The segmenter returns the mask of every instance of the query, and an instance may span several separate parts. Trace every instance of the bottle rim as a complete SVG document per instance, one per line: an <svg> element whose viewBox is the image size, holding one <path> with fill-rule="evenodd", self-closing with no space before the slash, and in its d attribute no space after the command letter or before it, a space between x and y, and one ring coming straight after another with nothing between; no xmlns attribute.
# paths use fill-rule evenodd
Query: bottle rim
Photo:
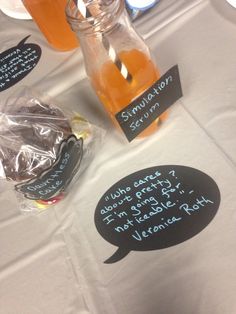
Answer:
<svg viewBox="0 0 236 314"><path fill-rule="evenodd" d="M125 9L124 0L88 0L84 1L86 8L89 13L89 17L84 17L80 10L79 10L75 0L69 0L66 7L66 18L72 29L72 30L80 35L93 35L95 34L100 35L105 32L108 32L116 23L121 14Z"/></svg>

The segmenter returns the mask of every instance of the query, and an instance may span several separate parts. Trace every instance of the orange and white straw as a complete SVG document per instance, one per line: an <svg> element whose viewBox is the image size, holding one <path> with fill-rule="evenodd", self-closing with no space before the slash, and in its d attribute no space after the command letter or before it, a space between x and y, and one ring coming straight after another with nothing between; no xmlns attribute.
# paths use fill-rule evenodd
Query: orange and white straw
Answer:
<svg viewBox="0 0 236 314"><path fill-rule="evenodd" d="M103 45L107 52L109 56L109 57L116 66L119 71L124 78L126 80L130 83L132 80L132 76L129 72L125 64L121 61L114 48L110 43L105 34L102 34L102 41ZM74 0L74 2L77 8L85 20L93 16L90 11L87 7L83 0Z"/></svg>

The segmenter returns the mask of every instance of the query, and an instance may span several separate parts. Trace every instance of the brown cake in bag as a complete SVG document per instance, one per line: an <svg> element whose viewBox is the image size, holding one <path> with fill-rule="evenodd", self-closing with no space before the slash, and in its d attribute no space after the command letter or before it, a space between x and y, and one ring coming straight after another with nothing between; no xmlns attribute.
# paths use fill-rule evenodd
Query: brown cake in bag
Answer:
<svg viewBox="0 0 236 314"><path fill-rule="evenodd" d="M0 137L0 158L2 162L5 174L7 179L19 182L36 177L38 175L44 170L50 167L56 159L57 153L61 142L73 133L67 120L60 110L56 108L51 108L46 104L41 104L39 103L33 106L16 108L1 116Z"/></svg>
<svg viewBox="0 0 236 314"><path fill-rule="evenodd" d="M40 99L33 96L27 91L23 96L9 102L6 106L2 106L0 114L0 159L2 172L2 177L12 182L15 190L20 193L23 204L22 208L30 209L35 207L39 208L53 204L64 198L70 184L77 176L80 168L82 159L86 159L83 169L88 165L88 159L93 156L95 148L95 142L100 140L101 131L76 113L70 112L66 114L54 104L42 102Z"/></svg>

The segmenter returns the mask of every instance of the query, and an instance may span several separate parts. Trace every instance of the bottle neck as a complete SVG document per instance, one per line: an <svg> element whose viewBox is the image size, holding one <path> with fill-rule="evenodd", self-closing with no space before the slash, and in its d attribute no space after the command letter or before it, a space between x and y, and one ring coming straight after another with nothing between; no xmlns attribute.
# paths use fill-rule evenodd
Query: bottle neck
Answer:
<svg viewBox="0 0 236 314"><path fill-rule="evenodd" d="M95 35L99 36L104 33L109 31L117 24L118 20L125 9L124 0L69 0L66 9L66 13L67 19L73 31L77 34L79 38L90 35Z"/></svg>

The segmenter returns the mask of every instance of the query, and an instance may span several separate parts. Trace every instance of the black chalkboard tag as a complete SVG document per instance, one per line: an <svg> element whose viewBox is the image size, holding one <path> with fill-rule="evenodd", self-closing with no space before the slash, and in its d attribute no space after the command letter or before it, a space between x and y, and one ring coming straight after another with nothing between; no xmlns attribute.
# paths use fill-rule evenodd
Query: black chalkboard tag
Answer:
<svg viewBox="0 0 236 314"><path fill-rule="evenodd" d="M62 142L58 154L58 156L56 160L50 168L42 172L40 176L23 183L18 184L14 187L17 191L23 193L26 198L33 200L48 200L58 195L66 189L78 170L82 159L83 153L83 142L82 138L78 139L73 135L72 135Z"/></svg>
<svg viewBox="0 0 236 314"><path fill-rule="evenodd" d="M179 65L175 65L169 70L156 82L147 90L130 104L126 107L116 114L116 118L124 133L129 141L131 141L144 130L164 112L180 98L182 97L182 90L179 73L178 66Z"/></svg>
<svg viewBox="0 0 236 314"><path fill-rule="evenodd" d="M21 41L20 41L18 45L11 48L5 51L0 54L0 92L4 91L14 85L21 80L32 71L39 61L41 56L41 48L37 44L27 43L26 44L26 40L31 36L27 36Z"/></svg>
<svg viewBox="0 0 236 314"><path fill-rule="evenodd" d="M164 165L160 166L147 168L131 174L117 182L110 188L105 193L101 198L96 208L94 219L97 230L105 240L118 247L117 251L109 258L104 263L113 263L118 261L125 257L130 251L143 251L163 249L179 244L194 237L199 233L212 221L216 214L220 204L220 191L215 181L209 176L203 172L197 169L189 167L177 165Z"/></svg>

